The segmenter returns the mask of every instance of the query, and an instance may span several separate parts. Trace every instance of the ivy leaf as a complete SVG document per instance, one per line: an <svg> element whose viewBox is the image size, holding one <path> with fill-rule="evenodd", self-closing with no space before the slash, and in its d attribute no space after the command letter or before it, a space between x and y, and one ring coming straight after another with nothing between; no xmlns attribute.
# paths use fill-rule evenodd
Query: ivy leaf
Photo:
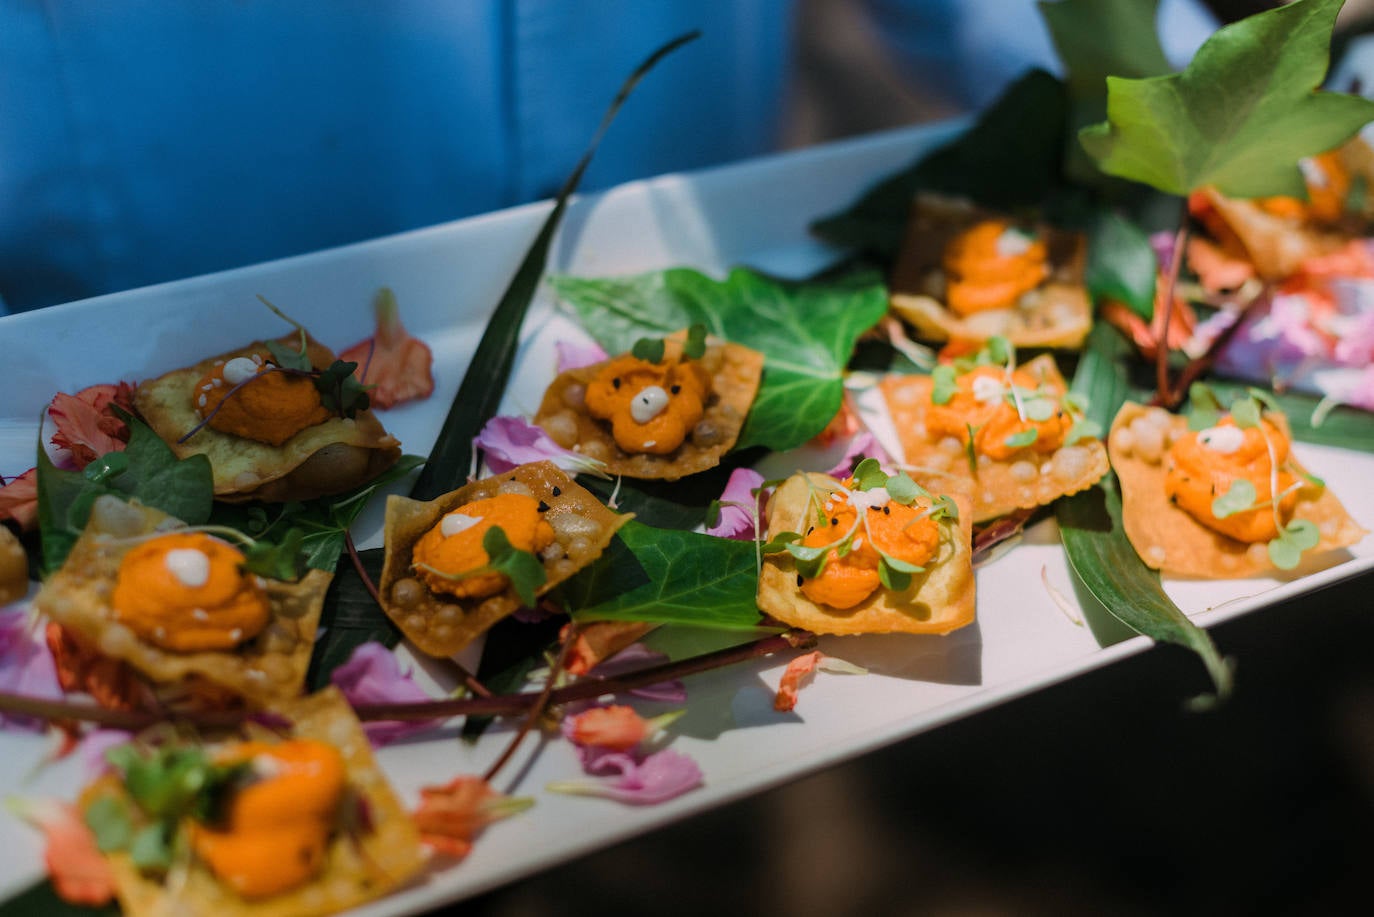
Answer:
<svg viewBox="0 0 1374 917"><path fill-rule="evenodd" d="M756 349L765 355L762 384L735 449L763 446L779 452L798 447L823 430L843 403L843 371L853 352L857 338L887 314L886 286L878 272L864 271L821 282L797 282L775 279L746 268L734 268L723 282L686 267L621 278L551 277L551 286L574 308L583 326L610 353L626 352L644 335L661 336L698 323L720 338Z"/></svg>
<svg viewBox="0 0 1374 917"><path fill-rule="evenodd" d="M244 549L245 560L242 566L243 570L268 578L289 582L297 580L306 566L303 547L304 532L297 528L290 528L280 542L274 543L256 539Z"/></svg>
<svg viewBox="0 0 1374 917"><path fill-rule="evenodd" d="M1108 77L1107 122L1085 128L1079 135L1083 146L1105 173L1145 183L1165 192L1182 196L1210 184L1234 198L1274 195L1307 196L1297 163L1301 158L1335 148L1374 116L1374 102L1352 95L1317 91L1326 75L1331 34L1342 0L1300 0L1238 21L1217 31L1200 49L1183 73L1140 79Z"/></svg>
<svg viewBox="0 0 1374 917"><path fill-rule="evenodd" d="M559 587L570 614L577 620L628 620L732 630L756 630L761 619L756 603L757 577L755 544L688 532L652 528L632 520L621 527L610 549L599 560Z"/></svg>

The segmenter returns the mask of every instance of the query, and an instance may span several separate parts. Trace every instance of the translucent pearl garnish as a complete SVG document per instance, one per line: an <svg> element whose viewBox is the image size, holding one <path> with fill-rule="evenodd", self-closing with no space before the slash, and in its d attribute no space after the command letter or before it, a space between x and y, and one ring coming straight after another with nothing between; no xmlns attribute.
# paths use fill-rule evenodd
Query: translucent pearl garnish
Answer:
<svg viewBox="0 0 1374 917"><path fill-rule="evenodd" d="M631 415L638 424L645 424L657 417L665 410L669 402L669 395L661 386L647 386L634 396L631 402L630 409Z"/></svg>
<svg viewBox="0 0 1374 917"><path fill-rule="evenodd" d="M1200 444L1209 450L1222 454L1232 454L1239 450L1244 442L1244 433L1242 429L1232 426L1208 428L1199 432L1198 437Z"/></svg>
<svg viewBox="0 0 1374 917"><path fill-rule="evenodd" d="M164 557L164 564L167 570L183 585L189 588L199 588L208 581L210 570L210 559L204 552L194 548L170 549Z"/></svg>
<svg viewBox="0 0 1374 917"><path fill-rule="evenodd" d="M472 527L481 521L480 517L469 516L462 513L454 512L448 514L443 517L440 530L443 537L450 537L460 533Z"/></svg>

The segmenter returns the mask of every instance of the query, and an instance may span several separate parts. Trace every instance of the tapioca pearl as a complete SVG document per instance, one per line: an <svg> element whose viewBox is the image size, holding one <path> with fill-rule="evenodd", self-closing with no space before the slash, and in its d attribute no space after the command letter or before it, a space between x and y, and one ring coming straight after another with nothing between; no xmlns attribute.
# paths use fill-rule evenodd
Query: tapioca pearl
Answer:
<svg viewBox="0 0 1374 917"><path fill-rule="evenodd" d="M433 612L433 619L435 623L436 630L441 626L447 626L451 627L461 621L464 615L463 610L458 604L446 602L438 605Z"/></svg>
<svg viewBox="0 0 1374 917"><path fill-rule="evenodd" d="M572 409L579 411L585 407L586 386L580 383L574 383L566 387L563 391L561 397L563 404Z"/></svg>
<svg viewBox="0 0 1374 917"><path fill-rule="evenodd" d="M108 656L121 657L126 655L139 645L139 640L133 631L125 625L114 623L107 625L101 634L98 643L98 647L103 654Z"/></svg>
<svg viewBox="0 0 1374 917"><path fill-rule="evenodd" d="M1250 544L1246 550L1247 559L1251 564L1262 565L1268 565L1270 561L1267 544L1262 542Z"/></svg>
<svg viewBox="0 0 1374 917"><path fill-rule="evenodd" d="M890 396L895 403L905 406L911 406L916 404L920 399L919 391L917 386L912 384L907 384L899 386L892 390Z"/></svg>
<svg viewBox="0 0 1374 917"><path fill-rule="evenodd" d="M572 538L567 544L567 555L572 556L585 556L592 551L592 542L589 538L580 535Z"/></svg>
<svg viewBox="0 0 1374 917"><path fill-rule="evenodd" d="M561 513L547 517L559 540L567 544L577 537L587 538L594 537L600 533L602 529L601 524L595 520L572 513Z"/></svg>
<svg viewBox="0 0 1374 917"><path fill-rule="evenodd" d="M578 568L577 564L571 559L565 557L550 564L548 568L552 578L561 580L571 576Z"/></svg>
<svg viewBox="0 0 1374 917"><path fill-rule="evenodd" d="M436 641L440 643L447 643L452 640L457 631L452 625L446 624L435 623L430 632L430 636Z"/></svg>
<svg viewBox="0 0 1374 917"><path fill-rule="evenodd" d="M258 643L267 653L288 653L299 643L295 625L290 622L278 620L272 622L259 637Z"/></svg>
<svg viewBox="0 0 1374 917"><path fill-rule="evenodd" d="M943 451L952 455L963 453L965 449L964 445L957 437L948 436L942 438L938 444L938 448Z"/></svg>
<svg viewBox="0 0 1374 917"><path fill-rule="evenodd" d="M580 452L587 457L599 461L606 461L610 459L612 454L610 446L603 442L598 440L591 440L581 445Z"/></svg>
<svg viewBox="0 0 1374 917"><path fill-rule="evenodd" d="M499 595L488 598L477 607L477 614L479 618L489 618L493 619L497 617L502 616L507 612L509 607L503 597Z"/></svg>
<svg viewBox="0 0 1374 917"><path fill-rule="evenodd" d="M254 489L261 484L262 480L261 476L255 472L249 471L243 471L235 476L231 484L236 491L249 491Z"/></svg>
<svg viewBox="0 0 1374 917"><path fill-rule="evenodd" d="M1133 451L1142 460L1153 464L1160 462L1164 448L1164 433L1162 427L1145 419L1150 415L1145 415L1132 421L1129 427L1133 442Z"/></svg>
<svg viewBox="0 0 1374 917"><path fill-rule="evenodd" d="M561 559L566 555L566 547L558 541L556 539L540 552L540 558L546 563L551 563Z"/></svg>
<svg viewBox="0 0 1374 917"><path fill-rule="evenodd" d="M1010 476L1015 480L1019 482L1027 482L1035 480L1039 475L1039 470L1034 463L1024 460L1019 460L1011 464L1009 470Z"/></svg>
<svg viewBox="0 0 1374 917"><path fill-rule="evenodd" d="M1159 566L1165 563L1167 559L1167 551L1163 546L1157 545L1151 545L1146 552L1146 558L1153 566Z"/></svg>
<svg viewBox="0 0 1374 917"><path fill-rule="evenodd" d="M1089 472L1092 462L1092 454L1087 448L1080 446L1065 446L1058 450L1051 461L1051 470L1054 477L1062 481L1075 481L1080 479Z"/></svg>
<svg viewBox="0 0 1374 917"><path fill-rule="evenodd" d="M561 411L544 419L541 423L541 427L549 436L556 443L564 448L571 448L578 442L578 427L576 416L570 411Z"/></svg>
<svg viewBox="0 0 1374 917"><path fill-rule="evenodd" d="M404 629L408 632L422 632L428 629L428 621L425 616L418 614L410 614L404 620Z"/></svg>
<svg viewBox="0 0 1374 917"><path fill-rule="evenodd" d="M718 423L709 419L703 419L694 426L691 435L692 444L700 448L710 448L721 444L725 439L724 432Z"/></svg>
<svg viewBox="0 0 1374 917"><path fill-rule="evenodd" d="M392 602L404 608L413 607L426 593L426 589L417 578L405 577L396 581L392 586L390 595Z"/></svg>
<svg viewBox="0 0 1374 917"><path fill-rule="evenodd" d="M533 498L534 494L530 487L522 481L505 479L499 484L497 490L498 494L526 496Z"/></svg>

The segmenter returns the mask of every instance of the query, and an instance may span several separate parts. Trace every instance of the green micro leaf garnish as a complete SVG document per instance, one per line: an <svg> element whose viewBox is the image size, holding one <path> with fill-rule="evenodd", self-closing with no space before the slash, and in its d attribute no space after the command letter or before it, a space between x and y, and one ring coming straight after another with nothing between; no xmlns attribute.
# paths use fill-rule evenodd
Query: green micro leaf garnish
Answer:
<svg viewBox="0 0 1374 917"><path fill-rule="evenodd" d="M635 358L652 363L661 363L666 349L663 338L645 338L637 339L631 347L631 353Z"/></svg>
<svg viewBox="0 0 1374 917"><path fill-rule="evenodd" d="M1038 429L1034 427L1030 427L1026 429L1007 437L1004 441L1006 447L1012 449L1018 449L1027 447L1033 444L1038 438Z"/></svg>
<svg viewBox="0 0 1374 917"><path fill-rule="evenodd" d="M1213 515L1218 519L1226 518L1237 513L1242 512L1255 508L1257 497L1257 491L1253 483L1243 478L1235 479L1228 490L1214 498L1211 508Z"/></svg>
<svg viewBox="0 0 1374 917"><path fill-rule="evenodd" d="M952 365L945 364L935 367L931 374L933 385L931 398L933 403L939 405L948 404L958 391L956 370Z"/></svg>

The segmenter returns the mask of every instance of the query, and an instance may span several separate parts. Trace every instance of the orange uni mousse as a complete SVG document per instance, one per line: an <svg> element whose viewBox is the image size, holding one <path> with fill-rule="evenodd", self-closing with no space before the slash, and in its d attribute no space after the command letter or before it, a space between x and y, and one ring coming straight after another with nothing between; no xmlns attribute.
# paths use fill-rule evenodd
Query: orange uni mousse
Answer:
<svg viewBox="0 0 1374 917"><path fill-rule="evenodd" d="M610 422L612 435L619 448L626 452L666 455L677 449L704 415L710 380L698 361L669 358L658 364L626 354L609 361L586 387L587 412L597 419Z"/></svg>
<svg viewBox="0 0 1374 917"><path fill-rule="evenodd" d="M491 563L482 542L488 530L499 526L514 549L535 553L541 552L555 540L554 528L543 518L541 502L528 495L515 493L500 493L493 496L466 503L449 512L415 544L412 560L417 576L434 592L444 592L460 598L480 598L498 593L506 587L509 579L503 573L492 571L475 572Z"/></svg>
<svg viewBox="0 0 1374 917"><path fill-rule="evenodd" d="M956 377L956 389L944 404L933 403L926 409L925 423L930 438L951 437L968 446L971 427L974 450L996 460L1006 459L1024 447L1038 452L1049 453L1063 446L1074 420L1057 402L1046 419L1036 420L1025 414L1025 404L1020 410L1012 395L1012 385L1028 399L1035 398L1041 384L1031 373L1018 369L1009 374L1004 367L989 365L977 367ZM1034 439L1027 445L1009 445L1009 440L1027 434L1035 430Z"/></svg>
<svg viewBox="0 0 1374 917"><path fill-rule="evenodd" d="M946 276L946 302L949 308L961 316L992 310L1009 308L1024 294L1037 288L1049 276L1048 253L1045 243L1013 227L1006 220L990 219L976 223L950 240L944 251L943 264Z"/></svg>
<svg viewBox="0 0 1374 917"><path fill-rule="evenodd" d="M858 605L882 585L879 570L882 554L920 567L930 562L938 552L940 535L938 523L919 504L910 506L892 501L866 507L862 520L858 519L859 510L841 493L830 494L823 508L828 525L812 525L800 542L805 547L819 547L839 541L849 532L855 532L847 552L841 553L838 547L829 551L825 564L819 575L813 578L798 576L799 589L811 601L838 609L847 609Z"/></svg>
<svg viewBox="0 0 1374 917"><path fill-rule="evenodd" d="M170 651L189 652L231 649L258 634L268 624L271 613L267 594L254 576L241 571L245 556L231 545L203 533L186 532L163 535L134 546L121 560L111 599L115 618L150 643Z"/></svg>
<svg viewBox="0 0 1374 917"><path fill-rule="evenodd" d="M324 422L332 415L323 405L314 381L306 376L276 369L265 354L256 353L216 363L196 384L193 390L194 407L201 417L208 417L208 426L218 431L279 447L303 429Z"/></svg>
<svg viewBox="0 0 1374 917"><path fill-rule="evenodd" d="M1231 417L1226 417L1215 426L1179 437L1170 448L1166 458L1165 490L1169 499L1206 527L1243 542L1267 542L1279 536L1278 524L1291 514L1297 499L1296 476L1282 469L1289 455L1289 440L1277 427L1265 420L1255 427L1239 428ZM1212 503L1218 496L1226 494L1238 479L1248 481L1255 489L1254 507L1217 518ZM1273 507L1275 482L1280 495L1278 514Z"/></svg>
<svg viewBox="0 0 1374 917"><path fill-rule="evenodd" d="M343 756L334 746L312 739L294 739L275 744L250 742L237 746L223 763L249 762L256 778L233 793L222 825L212 827L196 824L192 831L192 847L218 879L244 898L252 899L281 894L308 882L321 872L347 779Z"/></svg>

